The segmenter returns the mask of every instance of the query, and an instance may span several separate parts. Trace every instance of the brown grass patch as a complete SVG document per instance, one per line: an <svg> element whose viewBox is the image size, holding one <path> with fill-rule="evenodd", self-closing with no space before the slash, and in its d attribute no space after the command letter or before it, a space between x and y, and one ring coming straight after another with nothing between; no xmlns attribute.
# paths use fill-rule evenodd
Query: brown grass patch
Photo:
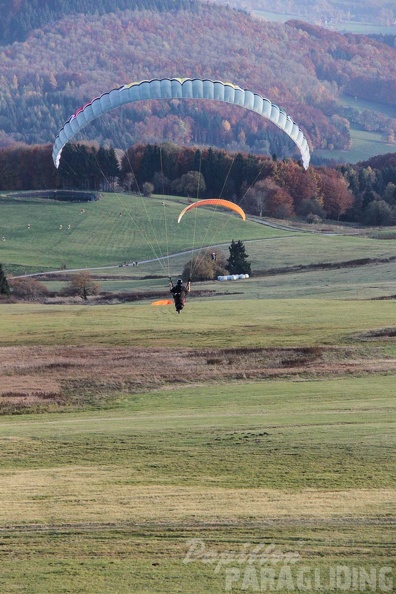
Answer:
<svg viewBox="0 0 396 594"><path fill-rule="evenodd" d="M136 393L173 385L182 382L190 384L239 380L272 379L290 377L314 377L381 372L392 372L396 370L396 359L379 357L379 350L373 350L371 354L357 348L321 347L317 346L300 348L273 348L185 349L121 347L4 347L0 349L0 411L9 411L9 403L19 404L25 408L34 407L39 401L45 410L66 406L102 405L123 393Z"/></svg>
<svg viewBox="0 0 396 594"><path fill-rule="evenodd" d="M12 526L24 523L45 524L49 522L61 523L102 522L105 516L107 523L130 522L147 522L176 523L188 520L195 522L232 522L250 518L266 522L276 519L310 519L337 518L346 520L388 514L394 511L395 492L391 488L332 490L303 489L294 493L279 489L254 488L247 489L212 487L195 487L172 485L138 485L126 484L124 471L85 468L73 466L60 468L22 470L1 473L0 492L0 525Z"/></svg>

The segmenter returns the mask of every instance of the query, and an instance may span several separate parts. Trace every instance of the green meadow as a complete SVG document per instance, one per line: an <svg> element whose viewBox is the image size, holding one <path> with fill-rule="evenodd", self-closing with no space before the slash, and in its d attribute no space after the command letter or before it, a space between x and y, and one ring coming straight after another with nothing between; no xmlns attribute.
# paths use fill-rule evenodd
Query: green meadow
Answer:
<svg viewBox="0 0 396 594"><path fill-rule="evenodd" d="M182 315L176 321L172 307L152 307L150 302L128 305L100 306L14 305L2 306L2 323L0 329L0 341L3 346L25 345L60 345L158 346L178 348L191 347L223 348L230 347L289 347L345 344L351 341L354 334L393 326L395 305L393 300L375 301L370 300L306 299L244 299L243 294L239 293L233 297L196 298L192 295Z"/></svg>
<svg viewBox="0 0 396 594"><path fill-rule="evenodd" d="M244 222L238 217L217 210L206 210L194 211L177 223L178 214L189 203L185 200L165 196L148 198L117 193L105 195L100 201L84 203L65 203L41 199L24 199L0 194L0 259L13 271L25 273L66 268L116 266L123 262L139 261L160 258L185 250L221 243L230 243L230 236L246 240L275 236L278 231L270 228L263 228L252 222Z"/></svg>
<svg viewBox="0 0 396 594"><path fill-rule="evenodd" d="M125 397L122 407L104 412L3 419L1 426L2 449L1 474L1 538L2 574L7 592L224 592L226 585L226 564L215 572L216 563L226 551L240 552L254 546L282 555L294 553L300 561L293 568L293 581L297 580L299 564L321 571L324 582L333 567L392 567L394 483L394 424L389 414L395 376L314 382L285 381L182 388L183 396L176 389ZM184 562L193 538L202 541L212 561L193 555L189 563ZM234 591L243 591L241 580L233 586ZM236 561L230 567L245 568Z"/></svg>
<svg viewBox="0 0 396 594"><path fill-rule="evenodd" d="M344 162L354 163L367 160L374 156L394 152L395 148L393 144L387 143L382 133L363 130L357 126L353 124L350 129L351 145L348 150L331 150L321 149L316 152L323 157L330 159L338 159ZM391 118L395 118L396 112L394 107L363 99L342 94L339 100L342 106L352 109L359 112L370 112ZM350 28L351 32L360 33L380 33L380 27L373 27L373 31L364 31L364 25L355 24L357 29ZM382 33L386 34L385 29Z"/></svg>
<svg viewBox="0 0 396 594"><path fill-rule="evenodd" d="M323 149L318 149L317 153L322 157L329 159L334 159L343 162L356 163L360 161L365 161L377 155L392 153L395 151L395 146L384 141L383 135L377 132L371 132L362 130L355 127L351 126L350 130L351 142L350 148L346 150L338 149L331 150Z"/></svg>
<svg viewBox="0 0 396 594"><path fill-rule="evenodd" d="M396 583L394 558L396 417L395 410L396 350L394 240L353 234L339 226L284 231L221 213L201 212L182 225L171 225L184 205L176 199L155 197L145 205L158 249L165 256L202 246L229 245L231 239L244 239L256 276L231 283L208 282L195 285L180 317L171 306L153 307L150 300L104 305L0 302L0 531L1 591L7 594L119 594L257 592L392 592ZM1 258L7 273L81 267L95 268L101 284L111 290L166 290L166 273L179 274L190 254L155 262L151 245L140 237L149 230L137 198L112 196L84 205L0 198ZM141 262L138 267L118 267L119 262L131 259ZM140 232L131 233L134 218Z"/></svg>

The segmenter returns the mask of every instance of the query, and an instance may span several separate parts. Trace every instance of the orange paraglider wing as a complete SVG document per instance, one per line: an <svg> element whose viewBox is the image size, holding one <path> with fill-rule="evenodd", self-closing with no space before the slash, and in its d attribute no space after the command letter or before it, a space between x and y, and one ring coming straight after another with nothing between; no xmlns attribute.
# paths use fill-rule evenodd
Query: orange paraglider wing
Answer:
<svg viewBox="0 0 396 594"><path fill-rule="evenodd" d="M173 301L169 299L166 299L162 300L158 300L154 302L151 303L152 306L158 306L169 305L173 304Z"/></svg>
<svg viewBox="0 0 396 594"><path fill-rule="evenodd" d="M205 199L193 203L188 206L184 209L182 211L179 215L178 219L178 223L180 222L184 214L190 210L197 207L204 206L208 206L212 205L224 207L234 211L240 215L243 220L246 220L246 216L243 210L236 204L230 201L222 199Z"/></svg>

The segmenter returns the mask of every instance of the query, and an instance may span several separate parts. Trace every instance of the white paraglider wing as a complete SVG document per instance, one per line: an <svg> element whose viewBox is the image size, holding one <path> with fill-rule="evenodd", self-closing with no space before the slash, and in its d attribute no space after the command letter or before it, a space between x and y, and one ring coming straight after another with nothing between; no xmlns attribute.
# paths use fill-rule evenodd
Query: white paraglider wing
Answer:
<svg viewBox="0 0 396 594"><path fill-rule="evenodd" d="M202 79L178 78L166 78L132 83L114 89L97 97L80 109L65 122L55 140L52 155L55 166L59 167L62 149L78 132L93 120L105 113L122 105L139 101L154 99L205 99L234 104L255 112L268 119L281 129L294 141L300 151L304 169L308 168L310 160L310 153L308 143L301 129L283 110L269 100L249 90L245 90L234 84Z"/></svg>

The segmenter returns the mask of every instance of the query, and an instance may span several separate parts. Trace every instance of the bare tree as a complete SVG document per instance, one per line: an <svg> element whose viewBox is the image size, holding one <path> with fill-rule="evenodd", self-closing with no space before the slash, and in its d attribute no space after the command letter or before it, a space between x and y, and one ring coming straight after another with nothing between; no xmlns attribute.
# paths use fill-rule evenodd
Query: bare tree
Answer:
<svg viewBox="0 0 396 594"><path fill-rule="evenodd" d="M82 299L87 300L88 296L92 295L96 295L100 290L100 285L94 281L90 272L86 271L83 271L73 276L70 282L68 288L72 294L79 295Z"/></svg>

